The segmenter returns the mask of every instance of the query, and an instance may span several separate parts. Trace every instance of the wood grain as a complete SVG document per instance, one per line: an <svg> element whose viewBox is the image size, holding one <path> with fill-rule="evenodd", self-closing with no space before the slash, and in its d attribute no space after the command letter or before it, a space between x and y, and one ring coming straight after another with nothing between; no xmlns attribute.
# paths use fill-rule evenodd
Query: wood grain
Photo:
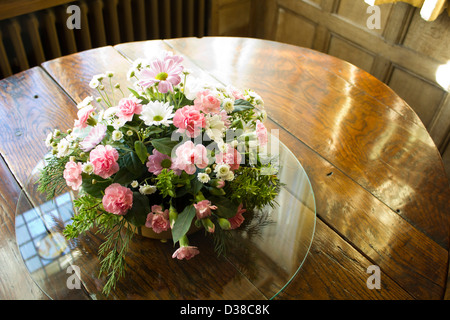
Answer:
<svg viewBox="0 0 450 320"><path fill-rule="evenodd" d="M27 299L48 299L47 297L32 280L24 264L17 246L15 228L15 214L16 204L20 194L21 189L17 182L12 175L2 158L0 158L0 232L1 235L0 240L0 300Z"/></svg>
<svg viewBox="0 0 450 320"><path fill-rule="evenodd" d="M321 55L321 60L336 59L309 50L273 42L269 45L255 39L206 37L201 39L187 39L166 41L178 52L191 57L196 64L224 83L232 83L239 88L252 88L265 98L268 115L310 147L412 224L446 249L449 245L448 210L450 204L448 183L438 150L423 127L415 122L404 121L403 112L398 112L354 84L360 82L346 78L310 62L309 56ZM395 106L399 98L387 89L381 96L391 96ZM301 119L301 125L289 119ZM379 91L384 85L375 84Z"/></svg>

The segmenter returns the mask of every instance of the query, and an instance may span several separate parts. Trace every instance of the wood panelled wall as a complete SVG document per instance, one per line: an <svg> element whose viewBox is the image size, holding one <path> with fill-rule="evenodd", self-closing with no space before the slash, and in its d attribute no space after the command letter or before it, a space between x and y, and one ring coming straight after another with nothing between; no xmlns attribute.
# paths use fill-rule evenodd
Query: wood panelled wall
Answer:
<svg viewBox="0 0 450 320"><path fill-rule="evenodd" d="M213 8L212 35L236 36L248 36L278 41L314 49L343 59L367 71L388 85L414 109L431 135L442 155L448 176L450 177L450 99L448 91L450 72L450 18L444 11L435 22L426 22L420 17L419 10L405 3L387 4L380 5L380 29L368 29L367 22L374 12L367 12L368 5L362 0L215 0Z"/></svg>

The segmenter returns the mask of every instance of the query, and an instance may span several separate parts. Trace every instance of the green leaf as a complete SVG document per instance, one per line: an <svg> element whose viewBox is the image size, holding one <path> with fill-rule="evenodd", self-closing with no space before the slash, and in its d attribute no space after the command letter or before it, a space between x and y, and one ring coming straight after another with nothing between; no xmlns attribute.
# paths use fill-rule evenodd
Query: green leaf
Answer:
<svg viewBox="0 0 450 320"><path fill-rule="evenodd" d="M155 149L161 153L171 156L172 149L180 142L176 141L173 141L170 137L167 137L163 138L150 140Z"/></svg>
<svg viewBox="0 0 450 320"><path fill-rule="evenodd" d="M191 226L193 218L195 217L196 211L195 207L192 205L188 205L190 206L186 206L184 210L180 213L175 221L174 225L172 229L172 235L174 244L179 241L179 239L185 235L187 233Z"/></svg>
<svg viewBox="0 0 450 320"><path fill-rule="evenodd" d="M126 185L130 184L133 180L135 180L140 176L131 173L126 167L123 167L115 174L113 182L116 183L118 183L122 185Z"/></svg>
<svg viewBox="0 0 450 320"><path fill-rule="evenodd" d="M143 195L138 192L133 192L133 203L132 207L124 216L125 219L132 224L137 227L143 226L145 224L147 215L151 211L149 203L147 196Z"/></svg>
<svg viewBox="0 0 450 320"><path fill-rule="evenodd" d="M134 90L130 88L128 88L131 93L137 98L141 100L141 104L148 104L149 102L149 100L144 97L141 95L140 95Z"/></svg>
<svg viewBox="0 0 450 320"><path fill-rule="evenodd" d="M147 161L148 156L147 153L147 149L142 141L137 140L134 144L135 150L137 155L143 164Z"/></svg>
<svg viewBox="0 0 450 320"><path fill-rule="evenodd" d="M239 205L237 204L225 197L219 196L212 196L208 197L212 204L217 206L217 209L213 212L217 215L223 218L229 219L235 216L237 212L237 209Z"/></svg>
<svg viewBox="0 0 450 320"><path fill-rule="evenodd" d="M247 110L252 109L254 108L252 104L249 102L245 100L241 99L237 99L234 104L234 108L233 112L238 112Z"/></svg>
<svg viewBox="0 0 450 320"><path fill-rule="evenodd" d="M145 168L136 153L132 152L130 152L126 154L122 157L124 165L133 175L138 175L142 174L143 170Z"/></svg>

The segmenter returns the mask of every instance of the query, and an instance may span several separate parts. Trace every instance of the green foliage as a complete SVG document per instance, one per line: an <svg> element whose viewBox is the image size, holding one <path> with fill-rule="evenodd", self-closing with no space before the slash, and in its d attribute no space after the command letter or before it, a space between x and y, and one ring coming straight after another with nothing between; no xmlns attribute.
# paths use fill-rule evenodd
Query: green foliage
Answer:
<svg viewBox="0 0 450 320"><path fill-rule="evenodd" d="M177 178L177 177L173 170L163 169L160 174L156 177L157 183L156 185L162 196L165 197L169 196L171 197L175 197L175 185L174 183Z"/></svg>
<svg viewBox="0 0 450 320"><path fill-rule="evenodd" d="M273 206L275 198L279 192L281 186L279 181L278 176L261 174L261 169L256 167L241 167L235 172L236 174L235 179L226 185L225 189L227 194L230 195L230 200L238 203L242 202L247 209L248 210L252 210L256 208L260 209L267 205Z"/></svg>
<svg viewBox="0 0 450 320"><path fill-rule="evenodd" d="M116 225L116 226L107 233L105 237L105 241L99 246L99 256L104 256L100 263L100 274L105 273L107 274L107 281L103 288L103 293L107 295L114 289L118 279L125 275L126 265L125 257L128 250L130 241L134 234L133 227L124 225L126 223L125 219L121 219Z"/></svg>
<svg viewBox="0 0 450 320"><path fill-rule="evenodd" d="M37 190L42 193L46 195L46 200L51 200L58 194L66 187L66 182L63 176L64 169L69 157L58 158L56 157L49 157L44 168L40 171L40 176L37 182L39 184Z"/></svg>

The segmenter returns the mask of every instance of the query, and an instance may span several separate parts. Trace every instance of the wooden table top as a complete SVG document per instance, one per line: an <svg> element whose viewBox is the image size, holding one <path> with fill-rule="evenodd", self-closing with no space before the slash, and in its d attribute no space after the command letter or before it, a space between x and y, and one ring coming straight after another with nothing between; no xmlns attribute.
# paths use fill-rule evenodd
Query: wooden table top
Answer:
<svg viewBox="0 0 450 320"><path fill-rule="evenodd" d="M43 142L48 132L54 128L65 130L72 127L77 111L76 104L95 92L88 84L93 75L113 69L121 82L126 83L125 75L133 59L151 57L160 50L169 50L184 56L187 67L202 74L209 81L253 89L263 97L268 117L267 128L279 130L279 137L300 161L309 177L315 196L317 217L315 234L310 251L300 271L277 299L443 299L446 289L449 255L449 233L450 189L439 152L420 120L410 107L389 88L369 74L342 60L311 50L270 41L245 38L205 37L135 42L89 50L50 61L0 81L0 126L2 134L0 141L0 209L0 299L46 299L28 275L15 243L14 214L19 193L33 167L47 151ZM379 266L381 273L381 289L368 289L368 267Z"/></svg>

